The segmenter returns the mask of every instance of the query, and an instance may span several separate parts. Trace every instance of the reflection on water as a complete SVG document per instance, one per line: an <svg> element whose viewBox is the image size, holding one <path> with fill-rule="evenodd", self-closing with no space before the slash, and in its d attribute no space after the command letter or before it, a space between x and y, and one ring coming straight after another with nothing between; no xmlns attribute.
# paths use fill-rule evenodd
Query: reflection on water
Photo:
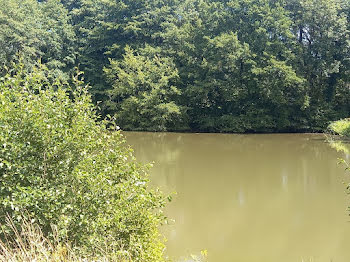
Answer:
<svg viewBox="0 0 350 262"><path fill-rule="evenodd" d="M197 134L157 133L144 133L126 132L127 141L135 150L136 157L142 162L156 162L150 174L154 183L167 193L177 192L173 202L168 205L167 212L168 217L175 219L175 223L162 229L168 239L167 246L167 253L175 262L190 254L196 254L204 249L208 250L208 261L269 262L309 261L322 262L350 262L350 225L347 212L347 197L342 182L345 176L343 167L337 165L337 158L346 156L329 147L322 135L285 134L265 135Z"/></svg>

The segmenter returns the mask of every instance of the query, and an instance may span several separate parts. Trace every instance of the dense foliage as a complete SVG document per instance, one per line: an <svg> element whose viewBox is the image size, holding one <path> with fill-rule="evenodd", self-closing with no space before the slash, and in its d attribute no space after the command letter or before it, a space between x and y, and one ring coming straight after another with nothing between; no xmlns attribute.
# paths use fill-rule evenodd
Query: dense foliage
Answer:
<svg viewBox="0 0 350 262"><path fill-rule="evenodd" d="M93 99L104 115L116 115L122 128L142 130L186 130L224 132L269 131L316 131L325 128L331 120L348 117L350 109L350 5L348 0L168 0L50 0L44 1L28 0L2 0L0 10L0 39L3 49L0 58L2 64L7 64L18 50L31 60L40 57L54 69L67 72L73 61L86 73L86 80L92 87Z"/></svg>
<svg viewBox="0 0 350 262"><path fill-rule="evenodd" d="M141 166L135 162L131 151L124 143L122 135L111 121L99 121L87 91L76 78L76 87L72 90L58 81L53 83L49 82L45 71L37 71L25 74L21 69L18 73L12 72L12 76L8 75L0 81L0 224L0 239L11 230L5 222L5 216L9 215L19 228L23 219L31 218L33 223L38 224L48 238L52 237L52 225L57 229L58 237L65 242L69 242L75 247L88 252L95 253L106 246L111 250L118 250L117 257L134 261L162 261L163 245L158 232L158 227L163 219L162 212L164 201L159 192L148 189L147 167Z"/></svg>
<svg viewBox="0 0 350 262"><path fill-rule="evenodd" d="M174 64L167 58L158 57L155 53L149 56L139 55L135 55L132 49L126 46L126 53L122 61L110 60L111 66L105 69L106 76L110 79L113 89L109 90L110 100L105 104L110 112L118 112L117 119L118 124L123 126L124 129L131 129L135 130L139 129L148 130L166 131L168 129L181 129L182 111L181 107L174 103L174 97L180 95L180 91L173 85L178 77L178 73Z"/></svg>
<svg viewBox="0 0 350 262"><path fill-rule="evenodd" d="M44 3L31 0L0 0L0 75L6 72L5 67L11 67L12 63L20 59L25 65L28 70L40 60L50 69L52 77L58 77L67 78L70 70L74 67L75 59L75 35L73 26L69 22L68 12L60 2L55 0L49 0Z"/></svg>

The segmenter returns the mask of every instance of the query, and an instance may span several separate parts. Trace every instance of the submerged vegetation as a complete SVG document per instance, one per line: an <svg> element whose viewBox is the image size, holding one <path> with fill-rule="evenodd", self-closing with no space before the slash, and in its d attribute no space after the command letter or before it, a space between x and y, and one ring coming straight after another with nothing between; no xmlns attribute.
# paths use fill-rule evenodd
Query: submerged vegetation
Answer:
<svg viewBox="0 0 350 262"><path fill-rule="evenodd" d="M86 83L90 83L93 102L98 105L102 116L114 115L123 130L179 130L221 132L239 132L322 131L332 121L350 116L350 90L349 86L350 68L350 5L348 0L171 0L103 0L0 0L0 41L2 48L0 52L0 66L3 73L4 66L11 67L11 61L16 60L18 53L24 57L26 67L30 68L39 58L50 69L53 76L67 79L75 65L86 73Z"/></svg>

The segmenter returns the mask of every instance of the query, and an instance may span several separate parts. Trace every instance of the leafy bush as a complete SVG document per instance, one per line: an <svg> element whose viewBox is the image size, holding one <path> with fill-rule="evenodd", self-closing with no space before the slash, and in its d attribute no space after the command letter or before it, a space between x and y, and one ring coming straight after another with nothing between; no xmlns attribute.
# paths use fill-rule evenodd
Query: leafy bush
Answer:
<svg viewBox="0 0 350 262"><path fill-rule="evenodd" d="M342 136L349 137L350 137L350 119L344 119L342 120L336 121L330 124L329 127L330 130Z"/></svg>
<svg viewBox="0 0 350 262"><path fill-rule="evenodd" d="M56 226L59 239L84 252L98 252L99 247L107 245L111 248L125 254L134 261L162 261L163 244L158 231L158 227L163 219L162 210L164 199L158 191L148 189L147 166L142 166L136 163L131 149L126 146L122 135L114 123L108 120L97 122L98 118L87 91L76 78L76 87L70 90L62 82L48 83L41 71L28 74L15 73L0 80L0 221L5 221L4 217L8 214L18 229L23 219L32 218L32 222L39 226L46 237L53 239L52 226ZM11 231L7 224L0 224L4 233L0 234L0 239Z"/></svg>

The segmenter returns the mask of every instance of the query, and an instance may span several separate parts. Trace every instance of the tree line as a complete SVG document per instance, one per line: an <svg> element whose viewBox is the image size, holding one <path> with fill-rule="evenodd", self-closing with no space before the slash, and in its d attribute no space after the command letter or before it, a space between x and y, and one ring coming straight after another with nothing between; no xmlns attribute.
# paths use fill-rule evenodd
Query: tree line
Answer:
<svg viewBox="0 0 350 262"><path fill-rule="evenodd" d="M106 0L0 0L0 75L11 72L12 65L20 59L28 71L39 61L49 69L48 77L54 79L58 78L68 81L75 67L79 67L84 73L84 81L91 86L90 92L102 115L116 115L117 124L124 130L232 132L322 131L331 121L350 116L350 2L346 0Z"/></svg>

